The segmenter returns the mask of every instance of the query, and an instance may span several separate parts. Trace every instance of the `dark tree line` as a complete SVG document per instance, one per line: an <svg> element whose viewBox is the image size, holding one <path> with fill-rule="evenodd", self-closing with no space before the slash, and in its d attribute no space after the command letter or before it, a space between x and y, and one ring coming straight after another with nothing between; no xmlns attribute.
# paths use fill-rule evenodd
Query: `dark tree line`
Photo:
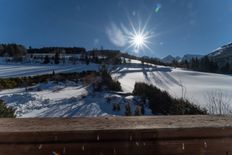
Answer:
<svg viewBox="0 0 232 155"><path fill-rule="evenodd" d="M178 99L174 98L167 93L169 92L163 91L162 91L158 88L152 85L150 85L143 83L136 83L134 87L133 94L137 96L140 96L143 100L148 99L149 103L149 107L152 111L153 114L158 115L186 115L201 114L205 114L207 113L205 109L201 109L201 108L193 104L187 100L182 99Z"/></svg>
<svg viewBox="0 0 232 155"><path fill-rule="evenodd" d="M218 63L212 60L207 56L204 57L200 59L196 58L193 58L189 61L186 60L181 62L178 62L175 60L170 64L171 66L185 68L190 69L196 71L208 72L212 73L216 73L231 74L232 72L232 64L231 66L228 62L223 65L218 65Z"/></svg>
<svg viewBox="0 0 232 155"><path fill-rule="evenodd" d="M22 61L23 56L25 56L27 52L27 50L24 46L16 44L0 44L0 57L12 57L14 61Z"/></svg>

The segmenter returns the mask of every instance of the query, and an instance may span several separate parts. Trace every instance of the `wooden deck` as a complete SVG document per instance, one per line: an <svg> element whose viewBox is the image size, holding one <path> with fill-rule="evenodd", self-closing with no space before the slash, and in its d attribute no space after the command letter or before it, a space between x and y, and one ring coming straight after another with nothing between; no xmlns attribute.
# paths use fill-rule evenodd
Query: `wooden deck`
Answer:
<svg viewBox="0 0 232 155"><path fill-rule="evenodd" d="M0 155L75 155L148 155L220 155L232 155L232 117L206 116L156 116L154 117L111 117L89 118L77 118L67 119L63 118L31 119L0 119Z"/></svg>

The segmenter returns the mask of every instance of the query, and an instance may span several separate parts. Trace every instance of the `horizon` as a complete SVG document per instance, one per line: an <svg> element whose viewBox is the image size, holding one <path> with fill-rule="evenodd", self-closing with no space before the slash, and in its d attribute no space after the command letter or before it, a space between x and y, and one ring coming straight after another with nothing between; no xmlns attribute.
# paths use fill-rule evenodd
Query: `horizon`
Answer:
<svg viewBox="0 0 232 155"><path fill-rule="evenodd" d="M47 1L23 0L19 1L7 0L0 0L0 16L2 20L0 24L0 43L15 43L34 48L51 47L83 47L89 50L96 48L100 49L102 47L106 49L118 50L139 56L147 56L161 58L170 55L175 56L182 56L186 54L194 54L206 55L221 46L232 42L232 21L228 20L232 14L232 1L226 0L220 3L216 0L179 0L163 1L159 0L135 1L125 1L119 0L111 2L105 0L97 1L85 1L81 0L77 1L73 0L66 1L56 0ZM136 40L140 45L130 41L132 34L132 41ZM142 34L136 38L137 34ZM140 37L142 36L142 43Z"/></svg>
<svg viewBox="0 0 232 155"><path fill-rule="evenodd" d="M99 48L92 48L88 49L82 46L48 46L36 47L26 46L22 44L14 43L0 43L1 46L3 44L10 45L12 44L21 45L27 49L27 50L31 48L34 49L52 48L83 48L87 51L85 52L90 52L92 50L105 50L114 51L118 51L122 53L125 53L140 57L146 56L147 55L140 56L133 53L130 53L126 51L122 51L118 49L112 49L108 48L100 49L103 47ZM181 58L187 55L194 55L194 54L188 53L187 53L183 55L179 55L175 56L171 54L167 55L163 57L159 57L151 56L148 57L162 59L170 56L175 57L173 58L181 57ZM196 55L201 55L199 54L195 54ZM203 54L202 56L204 56Z"/></svg>

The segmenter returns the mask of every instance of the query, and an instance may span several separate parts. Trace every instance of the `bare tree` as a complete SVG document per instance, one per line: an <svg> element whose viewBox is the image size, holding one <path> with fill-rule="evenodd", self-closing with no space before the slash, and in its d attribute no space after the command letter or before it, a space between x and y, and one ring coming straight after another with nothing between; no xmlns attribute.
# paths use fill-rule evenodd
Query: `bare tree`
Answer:
<svg viewBox="0 0 232 155"><path fill-rule="evenodd" d="M224 93L223 92L222 90L214 90L212 91L207 93L206 96L207 101L206 108L207 109L209 114L218 115L225 115L232 114L232 108L230 104L230 100L228 96Z"/></svg>

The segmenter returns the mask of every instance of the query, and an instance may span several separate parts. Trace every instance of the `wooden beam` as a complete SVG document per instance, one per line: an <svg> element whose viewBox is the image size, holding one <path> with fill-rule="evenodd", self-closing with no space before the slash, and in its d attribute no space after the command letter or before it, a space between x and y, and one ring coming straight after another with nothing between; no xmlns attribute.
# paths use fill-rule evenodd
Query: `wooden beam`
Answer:
<svg viewBox="0 0 232 155"><path fill-rule="evenodd" d="M199 155L204 154L227 155L232 154L232 117L226 116L154 116L152 117L108 117L86 118L42 118L20 119L0 119L0 155L35 155L58 153L59 155L68 154L79 154L83 155L88 154L92 155L97 154L119 154L121 155L128 154L142 155L140 154L165 155L163 154L178 155L186 154Z"/></svg>

